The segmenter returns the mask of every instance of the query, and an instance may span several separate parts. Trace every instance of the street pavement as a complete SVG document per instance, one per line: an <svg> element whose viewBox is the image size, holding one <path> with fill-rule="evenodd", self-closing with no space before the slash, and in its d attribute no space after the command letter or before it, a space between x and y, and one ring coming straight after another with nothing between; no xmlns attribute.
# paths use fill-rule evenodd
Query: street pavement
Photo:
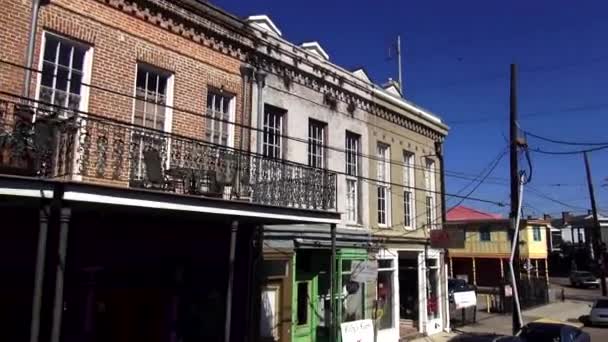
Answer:
<svg viewBox="0 0 608 342"><path fill-rule="evenodd" d="M547 318L562 321L566 321L581 326L583 330L590 334L591 340L595 342L608 341L608 328L583 326L582 320L589 314L590 306L595 299L601 297L601 291L597 289L579 289L570 287L567 277L551 279L552 290L560 295L563 288L566 301L558 301L542 306L523 311L524 323L533 321L540 318ZM450 333L441 333L428 337L422 337L411 341L419 342L459 342L488 341L487 337L495 335L511 335L512 319L511 315L490 314L480 310L477 313L477 322L455 329Z"/></svg>

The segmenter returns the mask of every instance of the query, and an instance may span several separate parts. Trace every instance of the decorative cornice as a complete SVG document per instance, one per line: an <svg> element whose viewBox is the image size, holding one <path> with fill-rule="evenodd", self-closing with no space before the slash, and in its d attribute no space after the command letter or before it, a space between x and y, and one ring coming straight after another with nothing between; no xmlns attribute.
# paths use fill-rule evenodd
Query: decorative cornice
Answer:
<svg viewBox="0 0 608 342"><path fill-rule="evenodd" d="M262 33L261 41L254 37L254 31L246 30L241 31L229 29L181 6L165 0L94 0L115 8L123 12L203 45L226 55L249 63L268 72L324 94L328 94L336 100L347 104L350 108L354 106L364 111L436 141L443 141L445 134L421 123L411 119L380 104L344 88L346 80L334 70L308 61L309 57L307 53L294 46L294 50L291 54L293 65L287 63L278 59L275 55L279 57L287 52L282 51L279 44L272 44ZM311 67L312 73L301 69L300 64L305 64Z"/></svg>
<svg viewBox="0 0 608 342"><path fill-rule="evenodd" d="M106 4L132 16L136 17L151 24L184 37L221 53L245 61L248 53L253 47L253 43L251 39L246 36L245 32L240 33L226 28L203 17L165 0L95 0L101 3Z"/></svg>
<svg viewBox="0 0 608 342"><path fill-rule="evenodd" d="M319 92L325 96L327 94L331 97L337 100L360 109L364 111L436 141L443 141L445 136L439 132L427 126L394 111L390 110L374 101L365 98L355 93L346 90L339 84L343 83L343 78L327 69L317 66L313 69L313 73L307 72L296 66L293 66L281 61L270 55L263 52L258 51L250 57L249 62L259 68L276 75L281 78L289 77L291 81Z"/></svg>

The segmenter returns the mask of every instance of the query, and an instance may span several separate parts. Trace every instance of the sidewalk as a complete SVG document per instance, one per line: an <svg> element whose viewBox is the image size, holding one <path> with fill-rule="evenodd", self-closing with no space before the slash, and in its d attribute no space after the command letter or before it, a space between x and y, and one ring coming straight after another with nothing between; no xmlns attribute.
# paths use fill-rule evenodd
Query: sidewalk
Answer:
<svg viewBox="0 0 608 342"><path fill-rule="evenodd" d="M413 342L444 342L451 341L456 342L459 336L482 335L490 335L494 334L503 335L510 335L512 332L512 315L489 314L478 310L476 323L457 328L450 333L439 333L431 336L423 337L411 340ZM542 318L567 322L583 326L578 320L580 316L589 314L589 302L583 301L567 301L552 303L532 309L522 311L524 324Z"/></svg>

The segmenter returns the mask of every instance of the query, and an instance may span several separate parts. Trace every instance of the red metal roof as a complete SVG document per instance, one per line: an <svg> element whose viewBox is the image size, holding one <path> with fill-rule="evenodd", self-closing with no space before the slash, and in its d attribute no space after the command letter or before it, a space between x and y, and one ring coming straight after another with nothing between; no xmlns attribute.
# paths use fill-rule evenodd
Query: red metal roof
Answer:
<svg viewBox="0 0 608 342"><path fill-rule="evenodd" d="M447 221L456 221L479 220L499 220L503 219L502 215L498 214L490 213L483 212L476 209L471 208L464 206L460 205L455 207L450 208L447 212Z"/></svg>

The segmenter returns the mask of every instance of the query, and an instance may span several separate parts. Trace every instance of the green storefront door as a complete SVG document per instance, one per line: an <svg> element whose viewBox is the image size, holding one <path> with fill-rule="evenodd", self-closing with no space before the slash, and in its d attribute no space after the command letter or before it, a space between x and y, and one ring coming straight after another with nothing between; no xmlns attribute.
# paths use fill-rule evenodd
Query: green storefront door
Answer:
<svg viewBox="0 0 608 342"><path fill-rule="evenodd" d="M318 304L317 275L305 275L299 274L295 283L295 292L293 296L294 300L292 314L293 312L293 319L292 321L294 325L293 330L294 342L316 342L316 331L318 322L316 315Z"/></svg>

